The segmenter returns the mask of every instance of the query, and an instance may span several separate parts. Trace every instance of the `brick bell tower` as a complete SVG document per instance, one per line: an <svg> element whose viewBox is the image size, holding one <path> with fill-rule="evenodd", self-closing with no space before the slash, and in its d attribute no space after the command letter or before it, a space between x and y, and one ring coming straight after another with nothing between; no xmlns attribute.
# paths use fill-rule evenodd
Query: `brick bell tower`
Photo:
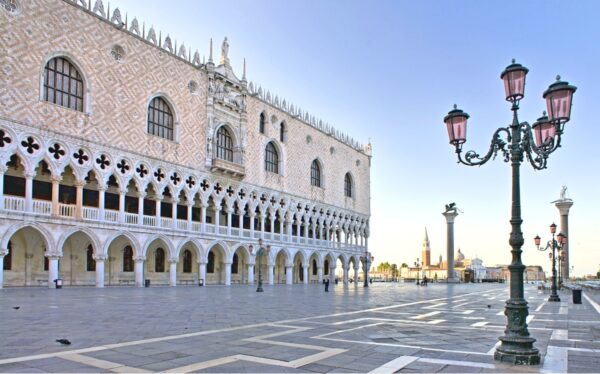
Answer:
<svg viewBox="0 0 600 374"><path fill-rule="evenodd" d="M431 257L430 244L428 236L427 230L425 227L425 234L423 242L422 257L423 267L428 267L431 265L430 260L431 262Z"/></svg>

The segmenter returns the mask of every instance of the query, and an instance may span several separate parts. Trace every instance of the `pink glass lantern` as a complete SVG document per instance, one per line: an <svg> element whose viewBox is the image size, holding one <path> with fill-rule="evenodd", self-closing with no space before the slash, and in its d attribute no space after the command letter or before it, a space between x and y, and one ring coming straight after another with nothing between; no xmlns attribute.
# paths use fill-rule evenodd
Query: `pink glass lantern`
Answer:
<svg viewBox="0 0 600 374"><path fill-rule="evenodd" d="M540 239L539 235L535 235L537 236L534 239L535 244L538 248L539 247L541 242L541 237Z"/></svg>
<svg viewBox="0 0 600 374"><path fill-rule="evenodd" d="M556 233L556 229L557 227L555 223L554 223L550 225L550 231L553 235L554 234Z"/></svg>
<svg viewBox="0 0 600 374"><path fill-rule="evenodd" d="M557 235L558 243L561 244L563 243L563 239L564 235L561 233L560 233Z"/></svg>
<svg viewBox="0 0 600 374"><path fill-rule="evenodd" d="M552 260L553 256L552 252L549 252L549 259Z"/></svg>
<svg viewBox="0 0 600 374"><path fill-rule="evenodd" d="M551 122L560 123L564 123L569 121L570 117L573 95L577 88L574 86L568 84L568 82L560 81L560 76L557 76L557 81L549 86L549 88L544 92L543 97L546 101L549 118Z"/></svg>
<svg viewBox="0 0 600 374"><path fill-rule="evenodd" d="M563 233L561 242L563 245L567 244L567 238Z"/></svg>
<svg viewBox="0 0 600 374"><path fill-rule="evenodd" d="M447 127L449 139L450 144L457 145L464 143L466 140L467 120L470 116L468 114L459 109L454 104L454 109L449 112L447 116L445 116L444 121Z"/></svg>
<svg viewBox="0 0 600 374"><path fill-rule="evenodd" d="M553 123L549 122L545 111L543 116L537 119L532 128L535 136L535 142L538 148L542 147L542 145L549 145L549 139L555 138L556 131L556 127Z"/></svg>
<svg viewBox="0 0 600 374"><path fill-rule="evenodd" d="M528 73L528 69L520 64L515 63L515 61L513 58L512 64L507 67L501 74L501 79L503 80L504 84L506 100L512 102L520 100L524 97L525 81L526 74Z"/></svg>

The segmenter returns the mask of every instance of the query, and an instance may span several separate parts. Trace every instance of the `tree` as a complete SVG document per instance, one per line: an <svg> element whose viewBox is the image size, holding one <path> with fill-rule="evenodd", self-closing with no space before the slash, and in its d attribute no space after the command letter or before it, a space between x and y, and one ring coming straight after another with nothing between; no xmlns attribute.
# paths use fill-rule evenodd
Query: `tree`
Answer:
<svg viewBox="0 0 600 374"><path fill-rule="evenodd" d="M408 268L408 264L404 263L402 263L401 266L403 268Z"/></svg>

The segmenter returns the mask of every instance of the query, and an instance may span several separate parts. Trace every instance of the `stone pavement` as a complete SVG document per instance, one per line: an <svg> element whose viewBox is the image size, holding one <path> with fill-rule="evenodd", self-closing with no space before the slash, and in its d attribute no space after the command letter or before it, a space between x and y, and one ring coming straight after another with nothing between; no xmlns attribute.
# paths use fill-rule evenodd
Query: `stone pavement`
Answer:
<svg viewBox="0 0 600 374"><path fill-rule="evenodd" d="M508 298L508 286L495 284L448 285L435 283L427 287L418 287L413 284L392 284L374 283L371 288L331 286L328 294L318 285L267 286L264 293L256 293L253 287L246 286L128 288L77 288L51 289L17 288L0 290L0 372L261 372L381 372L600 372L600 308L598 295L585 294L581 305L572 305L570 292L561 293L562 303L548 303L547 295L530 286L525 287L530 309L529 329L543 355L543 364L535 367L515 367L493 361L494 346L503 332L506 320L503 314L504 301ZM62 337L73 343L67 347L54 341Z"/></svg>

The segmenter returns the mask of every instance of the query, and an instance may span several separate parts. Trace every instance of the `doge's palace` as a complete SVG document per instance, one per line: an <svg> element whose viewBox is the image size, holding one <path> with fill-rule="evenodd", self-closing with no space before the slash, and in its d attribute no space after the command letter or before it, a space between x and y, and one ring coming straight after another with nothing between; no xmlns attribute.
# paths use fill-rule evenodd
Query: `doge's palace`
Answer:
<svg viewBox="0 0 600 374"><path fill-rule="evenodd" d="M219 44L209 40L204 54L99 0L0 0L0 190L0 286L55 286L57 278L65 285L116 286L170 285L255 283L260 273L267 284L320 282L326 277L333 279L341 266L344 283L357 282L359 269L369 265L370 174L371 146L360 143L296 105L247 79L245 60L236 74L229 59L230 40Z"/></svg>

